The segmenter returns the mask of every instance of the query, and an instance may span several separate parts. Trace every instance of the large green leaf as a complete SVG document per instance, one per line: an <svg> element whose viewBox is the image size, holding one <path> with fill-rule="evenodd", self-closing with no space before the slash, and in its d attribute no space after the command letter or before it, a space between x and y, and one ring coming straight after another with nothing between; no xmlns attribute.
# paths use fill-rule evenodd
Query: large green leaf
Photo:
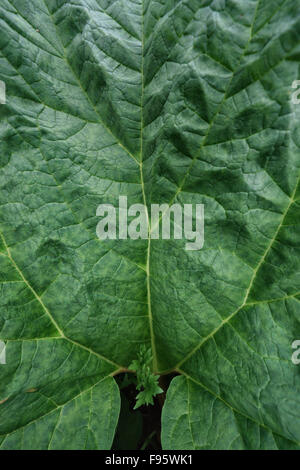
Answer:
<svg viewBox="0 0 300 470"><path fill-rule="evenodd" d="M119 392L112 376L128 367L136 358L142 344L152 344L154 373L180 372L183 376L172 381L163 414L162 440L164 448L299 448L300 436L300 368L291 362L292 342L300 337L300 228L299 224L300 106L291 103L292 83L299 78L300 40L300 0L35 0L0 0L0 79L6 83L7 103L0 105L0 231L0 278L1 284L0 339L7 343L7 365L0 365L0 448L110 448L119 412ZM185 251L185 240L99 240L96 235L96 208L102 203L118 204L119 195L127 195L129 203L205 204L205 244L201 251Z"/></svg>

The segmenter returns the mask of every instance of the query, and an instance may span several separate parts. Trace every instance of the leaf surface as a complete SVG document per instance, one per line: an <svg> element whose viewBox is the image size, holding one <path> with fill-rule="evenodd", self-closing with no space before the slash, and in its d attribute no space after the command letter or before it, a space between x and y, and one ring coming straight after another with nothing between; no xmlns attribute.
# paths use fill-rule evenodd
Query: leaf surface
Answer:
<svg viewBox="0 0 300 470"><path fill-rule="evenodd" d="M292 83L299 78L300 38L300 0L234 0L226 2L211 0L70 0L1 0L0 79L6 83L7 102L0 106L0 280L1 284L0 339L7 343L7 365L0 365L0 448L110 448L119 412L119 394L112 376L134 362L142 345L152 346L154 373L178 372L183 376L172 381L164 410L162 439L164 448L287 448L300 446L300 394L299 369L291 362L291 343L300 336L299 227L300 107L291 103ZM183 240L99 240L96 235L98 204L109 203L117 207L119 195L126 195L129 203L205 204L205 244L201 251L187 251Z"/></svg>

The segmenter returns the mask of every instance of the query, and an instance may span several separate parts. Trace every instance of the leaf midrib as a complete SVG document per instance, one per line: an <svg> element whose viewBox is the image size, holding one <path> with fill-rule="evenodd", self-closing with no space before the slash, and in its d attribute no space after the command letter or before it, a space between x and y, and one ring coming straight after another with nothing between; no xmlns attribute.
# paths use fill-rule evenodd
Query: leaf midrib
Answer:
<svg viewBox="0 0 300 470"><path fill-rule="evenodd" d="M143 141L144 121L143 117L144 95L144 43L145 39L144 30L144 0L141 3L142 13L141 49L141 101L140 106L141 110L140 135L140 174L142 191L143 203L145 208L147 220L148 232L147 243L146 266L147 303L150 335L153 360L153 372L158 373L158 364L155 341L153 326L153 321L151 305L151 292L150 269L151 240L151 230L145 188L143 170Z"/></svg>

